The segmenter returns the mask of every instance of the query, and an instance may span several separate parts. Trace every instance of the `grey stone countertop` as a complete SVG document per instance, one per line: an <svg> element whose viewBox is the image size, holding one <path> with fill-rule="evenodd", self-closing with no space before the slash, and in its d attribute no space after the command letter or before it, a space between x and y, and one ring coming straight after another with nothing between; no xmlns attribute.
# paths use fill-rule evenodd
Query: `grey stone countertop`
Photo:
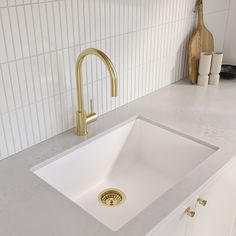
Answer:
<svg viewBox="0 0 236 236"><path fill-rule="evenodd" d="M206 87L192 86L183 80L141 98L99 117L97 121L89 126L89 134L86 138L78 137L74 134L74 130L70 130L5 159L0 162L0 236L7 236L100 236L112 235L133 236L145 235L149 231L197 189L220 169L232 160L236 153L236 81L220 81L220 86L210 86ZM34 166L96 135L136 115L140 115L176 130L204 141L220 148L218 152L178 184L177 188L171 190L158 199L119 230L114 232L109 229L38 177L30 169Z"/></svg>

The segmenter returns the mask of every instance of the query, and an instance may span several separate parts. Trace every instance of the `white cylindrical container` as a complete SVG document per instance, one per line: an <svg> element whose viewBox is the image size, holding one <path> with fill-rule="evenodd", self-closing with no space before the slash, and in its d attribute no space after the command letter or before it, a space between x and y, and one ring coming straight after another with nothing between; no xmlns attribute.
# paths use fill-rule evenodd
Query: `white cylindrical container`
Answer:
<svg viewBox="0 0 236 236"><path fill-rule="evenodd" d="M215 52L215 54L214 52L212 58L211 71L210 69L211 74L219 74L221 70L221 68L223 57L223 53L219 52Z"/></svg>
<svg viewBox="0 0 236 236"><path fill-rule="evenodd" d="M210 73L211 65L212 55L211 53L203 52L200 54L199 67L199 71L198 71L200 75L208 75Z"/></svg>
<svg viewBox="0 0 236 236"><path fill-rule="evenodd" d="M218 85L219 84L219 80L220 76L219 74L210 74L209 80L209 84L212 85Z"/></svg>
<svg viewBox="0 0 236 236"><path fill-rule="evenodd" d="M209 76L207 75L199 75L198 77L197 84L200 86L207 86L208 84Z"/></svg>

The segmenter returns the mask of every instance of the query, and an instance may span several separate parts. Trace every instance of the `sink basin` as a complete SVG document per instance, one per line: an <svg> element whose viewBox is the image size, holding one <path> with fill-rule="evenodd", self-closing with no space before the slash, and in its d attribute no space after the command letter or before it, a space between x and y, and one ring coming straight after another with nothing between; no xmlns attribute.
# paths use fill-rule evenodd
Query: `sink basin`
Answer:
<svg viewBox="0 0 236 236"><path fill-rule="evenodd" d="M150 204L180 181L185 176L197 166L216 151L217 148L196 139L192 138L156 123L143 118L138 117L113 128L94 138L83 143L76 148L37 166L32 169L33 172L45 181L109 228L114 231L118 230ZM109 207L102 205L98 198L103 189L113 188L121 190L125 196L125 201L120 205L113 207Z"/></svg>

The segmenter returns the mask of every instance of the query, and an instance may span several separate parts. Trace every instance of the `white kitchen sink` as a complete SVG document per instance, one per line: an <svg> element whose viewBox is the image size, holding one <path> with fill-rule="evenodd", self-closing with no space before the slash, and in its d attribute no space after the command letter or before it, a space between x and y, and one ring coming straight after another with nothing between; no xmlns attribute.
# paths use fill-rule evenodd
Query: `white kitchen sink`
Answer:
<svg viewBox="0 0 236 236"><path fill-rule="evenodd" d="M182 134L151 121L141 118L135 118L101 134L96 137L81 144L78 148L52 159L33 168L33 172L49 184L112 230L116 231L124 225L179 181L197 166L217 150L217 148ZM108 188L114 188L122 190L126 197L125 201L120 205L113 207L108 207L101 204L98 200L98 196L100 192Z"/></svg>

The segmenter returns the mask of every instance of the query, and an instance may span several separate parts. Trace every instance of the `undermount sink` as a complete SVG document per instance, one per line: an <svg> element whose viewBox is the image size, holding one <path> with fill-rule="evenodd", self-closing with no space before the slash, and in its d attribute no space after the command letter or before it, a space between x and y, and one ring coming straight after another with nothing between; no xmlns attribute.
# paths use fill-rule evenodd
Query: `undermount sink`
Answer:
<svg viewBox="0 0 236 236"><path fill-rule="evenodd" d="M94 138L83 143L74 149L39 165L33 168L32 171L46 182L86 211L109 228L114 231L118 230L159 197L175 185L185 176L197 166L217 150L217 148L213 146L143 118L138 117L113 128ZM124 194L124 202L114 207L109 207L105 206L99 201L98 197L101 192L109 188L120 189Z"/></svg>

